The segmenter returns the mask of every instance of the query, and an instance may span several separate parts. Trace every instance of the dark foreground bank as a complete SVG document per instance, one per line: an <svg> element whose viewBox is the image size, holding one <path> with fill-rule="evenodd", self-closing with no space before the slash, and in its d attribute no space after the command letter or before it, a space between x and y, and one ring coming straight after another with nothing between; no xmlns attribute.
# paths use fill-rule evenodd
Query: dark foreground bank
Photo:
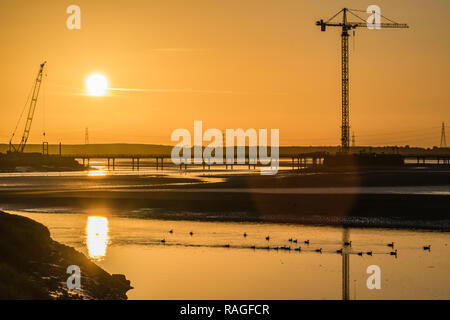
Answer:
<svg viewBox="0 0 450 320"><path fill-rule="evenodd" d="M85 256L74 249L52 240L48 228L30 219L15 215L11 215L0 211L0 299L127 299L126 292L132 288L129 281L122 275L111 275L92 262ZM80 267L81 273L81 290L70 291L67 287L66 282L70 274L65 273L69 265L76 265Z"/></svg>

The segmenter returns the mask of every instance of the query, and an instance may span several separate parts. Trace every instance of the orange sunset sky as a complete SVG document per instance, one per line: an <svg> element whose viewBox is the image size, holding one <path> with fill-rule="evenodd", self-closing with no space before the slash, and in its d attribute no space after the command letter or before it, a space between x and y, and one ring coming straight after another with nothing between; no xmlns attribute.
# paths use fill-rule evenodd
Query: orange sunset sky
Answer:
<svg viewBox="0 0 450 320"><path fill-rule="evenodd" d="M129 142L134 143L175 144L169 140L173 130L179 128L193 129L193 120L203 120L203 128L280 128L280 145L340 145L340 30L331 27L324 34L315 24L316 20L329 18L343 7L365 10L371 4L379 5L384 16L410 25L410 29L367 30L357 29L355 42L350 38L350 124L359 145L413 145L430 147L439 144L441 122L450 123L450 91L448 77L450 73L450 29L448 25L450 0L349 1L265 0L57 0L0 0L0 38L2 45L0 53L0 143L7 143L14 128L41 62L48 61L45 84L41 91L29 143L41 143L44 128L50 143L84 143L85 127L89 127L90 143ZM107 96L93 97L86 94L85 81L92 72L106 75L110 88L145 89L136 91L108 91ZM81 30L67 30L66 25L66 7L76 3L81 9Z"/></svg>

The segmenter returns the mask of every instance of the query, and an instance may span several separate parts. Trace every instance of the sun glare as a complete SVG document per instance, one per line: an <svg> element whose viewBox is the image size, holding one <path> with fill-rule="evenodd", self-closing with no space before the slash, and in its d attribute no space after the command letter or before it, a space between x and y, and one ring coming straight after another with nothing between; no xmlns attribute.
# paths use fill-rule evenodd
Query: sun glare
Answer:
<svg viewBox="0 0 450 320"><path fill-rule="evenodd" d="M89 76L86 81L86 86L88 94L92 96L105 96L108 88L108 83L107 79L104 75L96 73Z"/></svg>
<svg viewBox="0 0 450 320"><path fill-rule="evenodd" d="M89 255L92 259L100 261L106 254L106 250L109 242L108 230L109 232L108 223L108 219L104 217L94 216L89 216L87 222L86 233L87 237L86 241L88 249Z"/></svg>

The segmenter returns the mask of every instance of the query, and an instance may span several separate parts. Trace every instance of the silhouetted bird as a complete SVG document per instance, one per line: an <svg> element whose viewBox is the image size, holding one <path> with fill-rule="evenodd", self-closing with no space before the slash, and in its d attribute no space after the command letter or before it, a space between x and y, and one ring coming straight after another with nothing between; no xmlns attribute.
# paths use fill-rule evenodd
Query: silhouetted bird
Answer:
<svg viewBox="0 0 450 320"><path fill-rule="evenodd" d="M344 246L351 246L352 242L353 241L345 241L344 244Z"/></svg>
<svg viewBox="0 0 450 320"><path fill-rule="evenodd" d="M388 247L394 248L394 242L390 242L392 243L387 244Z"/></svg>
<svg viewBox="0 0 450 320"><path fill-rule="evenodd" d="M268 236L265 238L268 242L270 239L270 237Z"/></svg>
<svg viewBox="0 0 450 320"><path fill-rule="evenodd" d="M390 252L390 255L392 255L396 257L397 257L397 250Z"/></svg>
<svg viewBox="0 0 450 320"><path fill-rule="evenodd" d="M358 252L358 255L361 256L363 255L363 252Z"/></svg>
<svg viewBox="0 0 450 320"><path fill-rule="evenodd" d="M165 243L166 241L164 238L162 241L161 239L161 243Z"/></svg>
<svg viewBox="0 0 450 320"><path fill-rule="evenodd" d="M321 253L322 253L322 248L318 248L320 249L316 249L315 251Z"/></svg>
<svg viewBox="0 0 450 320"><path fill-rule="evenodd" d="M370 251L366 253L368 254L366 255L372 256L373 252L372 251Z"/></svg>
<svg viewBox="0 0 450 320"><path fill-rule="evenodd" d="M308 240L304 241L305 244L309 245L310 244L310 240Z"/></svg>
<svg viewBox="0 0 450 320"><path fill-rule="evenodd" d="M431 245L427 245L429 246L424 246L423 249L426 250L430 251L431 247Z"/></svg>
<svg viewBox="0 0 450 320"><path fill-rule="evenodd" d="M298 242L297 239L296 239L291 242L296 243Z"/></svg>
<svg viewBox="0 0 450 320"><path fill-rule="evenodd" d="M291 238L287 241L292 242L294 240Z"/></svg>
<svg viewBox="0 0 450 320"><path fill-rule="evenodd" d="M245 237L247 237L247 234L245 233L242 235Z"/></svg>
<svg viewBox="0 0 450 320"><path fill-rule="evenodd" d="M251 249L256 249L256 247L255 246L251 246Z"/></svg>
<svg viewBox="0 0 450 320"><path fill-rule="evenodd" d="M343 250L342 248L335 251L337 252L335 253L342 254Z"/></svg>
<svg viewBox="0 0 450 320"><path fill-rule="evenodd" d="M299 247L297 248L293 249L296 251L301 251L301 247Z"/></svg>
<svg viewBox="0 0 450 320"><path fill-rule="evenodd" d="M189 233L191 237L192 236L193 236L194 233L192 231Z"/></svg>
<svg viewBox="0 0 450 320"><path fill-rule="evenodd" d="M173 230L171 230L168 232L172 234L173 232Z"/></svg>

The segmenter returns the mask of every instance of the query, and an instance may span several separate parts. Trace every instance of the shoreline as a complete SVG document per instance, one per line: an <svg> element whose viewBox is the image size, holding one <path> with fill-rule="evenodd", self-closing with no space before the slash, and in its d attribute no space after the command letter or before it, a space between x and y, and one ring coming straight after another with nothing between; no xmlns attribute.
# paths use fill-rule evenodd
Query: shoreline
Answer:
<svg viewBox="0 0 450 320"><path fill-rule="evenodd" d="M185 177L159 177L155 175L86 177L34 177L0 178L0 182L31 184L17 189L0 188L0 204L5 210L43 208L71 208L81 211L94 208L105 208L113 212L129 212L138 210L147 212L147 218L178 220L271 222L282 223L332 225L340 226L396 228L413 228L450 231L450 193L450 170L430 168L419 170L406 169L398 170L383 169L347 172L332 172L313 174L282 174L274 176L263 176L252 174L229 175L219 174L204 177L219 178L219 182L206 183L200 179ZM402 188L415 187L426 187L437 186L441 193L401 192ZM397 192L381 192L383 187L397 188ZM363 192L372 187L374 192ZM73 184L77 185L77 189L70 189ZM173 184L164 184L170 180Z"/></svg>

